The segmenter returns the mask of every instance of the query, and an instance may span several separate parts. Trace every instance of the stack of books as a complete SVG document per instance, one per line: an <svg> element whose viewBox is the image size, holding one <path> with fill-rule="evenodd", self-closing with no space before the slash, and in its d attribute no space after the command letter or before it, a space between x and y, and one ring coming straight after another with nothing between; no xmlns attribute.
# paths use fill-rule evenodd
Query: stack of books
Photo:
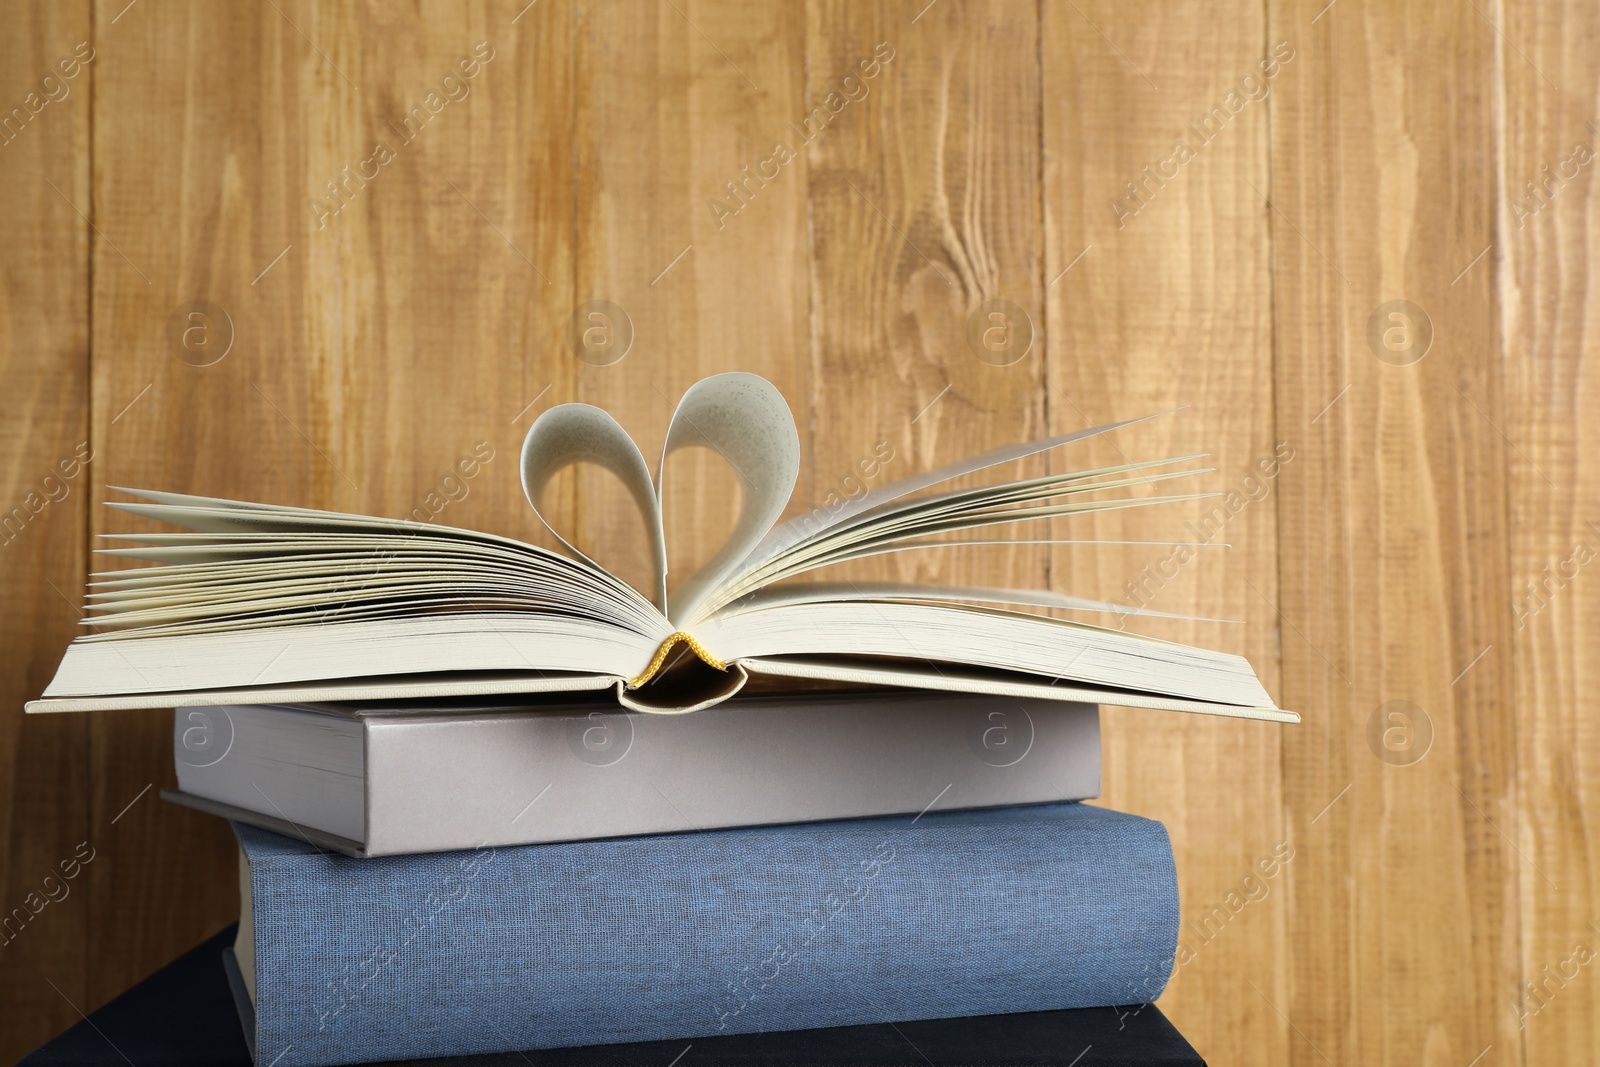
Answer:
<svg viewBox="0 0 1600 1067"><path fill-rule="evenodd" d="M787 406L764 379L728 373L691 387L673 417L664 452L697 445L722 452L741 480L741 514L726 544L668 596L659 465L653 479L631 438L598 408L563 404L538 418L522 450L522 485L536 513L551 475L580 460L609 468L639 501L654 578L637 591L563 540L564 551L428 524L148 491L122 508L190 531L128 535L116 552L146 565L95 576L89 599L95 632L75 640L35 712L174 706L175 800L233 819L240 850L241 922L229 969L257 1064L345 1063L1142 1003L1159 996L1174 963L1178 917L1173 851L1160 823L1081 803L1100 792L1098 702L1286 722L1245 660L1038 612L1128 610L1049 592L811 580L813 570L881 553L945 547L980 527L1174 499L1123 492L1176 475L1145 462L929 494L942 483L1117 427L1008 447L778 524L798 472L799 444Z"/></svg>

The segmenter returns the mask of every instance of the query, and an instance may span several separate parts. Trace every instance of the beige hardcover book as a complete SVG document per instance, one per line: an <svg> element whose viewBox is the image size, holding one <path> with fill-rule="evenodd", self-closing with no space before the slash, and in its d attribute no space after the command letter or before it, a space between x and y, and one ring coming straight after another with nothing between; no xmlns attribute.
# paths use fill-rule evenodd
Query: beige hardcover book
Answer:
<svg viewBox="0 0 1600 1067"><path fill-rule="evenodd" d="M609 700L550 707L382 705L301 707L241 706L177 709L173 749L180 791L171 799L350 854L370 856L871 816L1083 799L1098 795L1100 784L1098 707L1066 702L957 694L876 691L738 698L694 715L665 717L628 712Z"/></svg>

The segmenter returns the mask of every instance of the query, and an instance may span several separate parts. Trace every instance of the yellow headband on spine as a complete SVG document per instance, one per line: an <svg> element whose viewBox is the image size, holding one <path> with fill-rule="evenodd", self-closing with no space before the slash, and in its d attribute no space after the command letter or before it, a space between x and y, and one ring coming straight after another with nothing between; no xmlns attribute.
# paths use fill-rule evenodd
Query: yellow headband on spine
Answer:
<svg viewBox="0 0 1600 1067"><path fill-rule="evenodd" d="M629 689L636 688L651 680L663 666L670 651L680 642L686 644L703 662L719 671L727 671L727 664L711 655L694 636L684 631L678 631L669 636L661 645L645 671L627 683Z"/></svg>

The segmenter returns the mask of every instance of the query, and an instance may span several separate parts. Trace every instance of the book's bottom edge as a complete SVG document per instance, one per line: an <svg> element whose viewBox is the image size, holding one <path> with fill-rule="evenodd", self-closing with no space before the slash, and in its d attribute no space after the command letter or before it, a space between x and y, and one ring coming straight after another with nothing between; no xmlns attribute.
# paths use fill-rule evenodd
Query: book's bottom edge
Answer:
<svg viewBox="0 0 1600 1067"><path fill-rule="evenodd" d="M364 858L368 855L364 843L276 817L226 803L176 790L163 789L160 794L162 799L227 819L270 830L283 836L303 841L315 848L325 848L356 858Z"/></svg>
<svg viewBox="0 0 1600 1067"><path fill-rule="evenodd" d="M200 811L268 831L303 843L319 851L331 851L359 859L459 851L485 847L504 848L572 843L587 840L619 840L677 834L777 827L800 827L814 824L886 818L918 814L914 809L819 815L790 821L774 822L735 823L713 826L669 826L653 829L639 829L618 833L589 833L533 840L469 841L443 846L387 846L374 849L362 842L246 808L177 790L163 789L160 798ZM1077 803L1098 799L1101 791L1097 788L1079 795L998 800L991 803L956 806L948 810L984 810Z"/></svg>
<svg viewBox="0 0 1600 1067"><path fill-rule="evenodd" d="M597 1035L554 1043L505 1044L504 1040L433 1044L426 1048L369 1047L359 1050L346 1049L325 1062L343 1064L408 1064L477 1062L485 1057L519 1056L526 1063L536 1062L629 1065L667 1062L682 1043L711 1042L748 1046L752 1043L781 1039L832 1051L837 1056L803 1060L807 1067L825 1067L830 1063L856 1065L881 1062L852 1056L852 1038L868 1039L866 1031L889 1025L903 1041L902 1027L937 1027L943 1029L977 1026L993 1029L1011 1024L1035 1024L1061 1012L1105 1012L1115 1021L1117 1034L1134 1018L1149 1010L1167 1032L1193 1057L1194 1052L1161 1013L1156 1003L1118 1004L1098 1002L1057 1006L1029 1006L1010 1011L955 1012L937 1015L903 1014L865 1019L720 1032L685 1031L628 1038L608 1038ZM783 1059L752 1059L728 1049L711 1057L744 1064L802 1062ZM1028 1063L1066 1063L1071 1054L1059 1059L1005 1059L994 1067L1021 1067ZM1116 1062L1204 1064L1200 1059L1147 1059L1141 1058ZM973 1058L953 1062L983 1067L996 1061ZM262 1063L252 1039L251 1056L257 1067L273 1067ZM278 1051L280 1056L299 1046L290 1044ZM1136 1056L1153 1050L1146 1048L1129 1049ZM881 1061L886 1063L915 1062L909 1058Z"/></svg>

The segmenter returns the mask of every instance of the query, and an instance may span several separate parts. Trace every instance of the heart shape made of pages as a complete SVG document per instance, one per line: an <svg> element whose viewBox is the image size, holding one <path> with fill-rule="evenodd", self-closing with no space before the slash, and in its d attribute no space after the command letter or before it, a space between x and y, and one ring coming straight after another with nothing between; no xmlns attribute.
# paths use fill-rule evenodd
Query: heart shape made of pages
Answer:
<svg viewBox="0 0 1600 1067"><path fill-rule="evenodd" d="M787 506L799 473L800 444L791 410L777 388L760 376L742 371L711 375L691 386L683 395L672 417L653 479L639 447L615 419L599 407L578 403L558 405L541 414L527 433L521 453L521 479L526 496L537 517L568 550L596 567L603 568L557 531L541 511L542 493L551 478L566 467L585 462L597 464L617 476L631 495L645 524L653 571L652 589L642 590L674 624L688 617L762 543ZM739 518L719 549L668 598L666 549L662 505L666 460L675 450L687 447L708 447L720 455L738 479L742 490Z"/></svg>

